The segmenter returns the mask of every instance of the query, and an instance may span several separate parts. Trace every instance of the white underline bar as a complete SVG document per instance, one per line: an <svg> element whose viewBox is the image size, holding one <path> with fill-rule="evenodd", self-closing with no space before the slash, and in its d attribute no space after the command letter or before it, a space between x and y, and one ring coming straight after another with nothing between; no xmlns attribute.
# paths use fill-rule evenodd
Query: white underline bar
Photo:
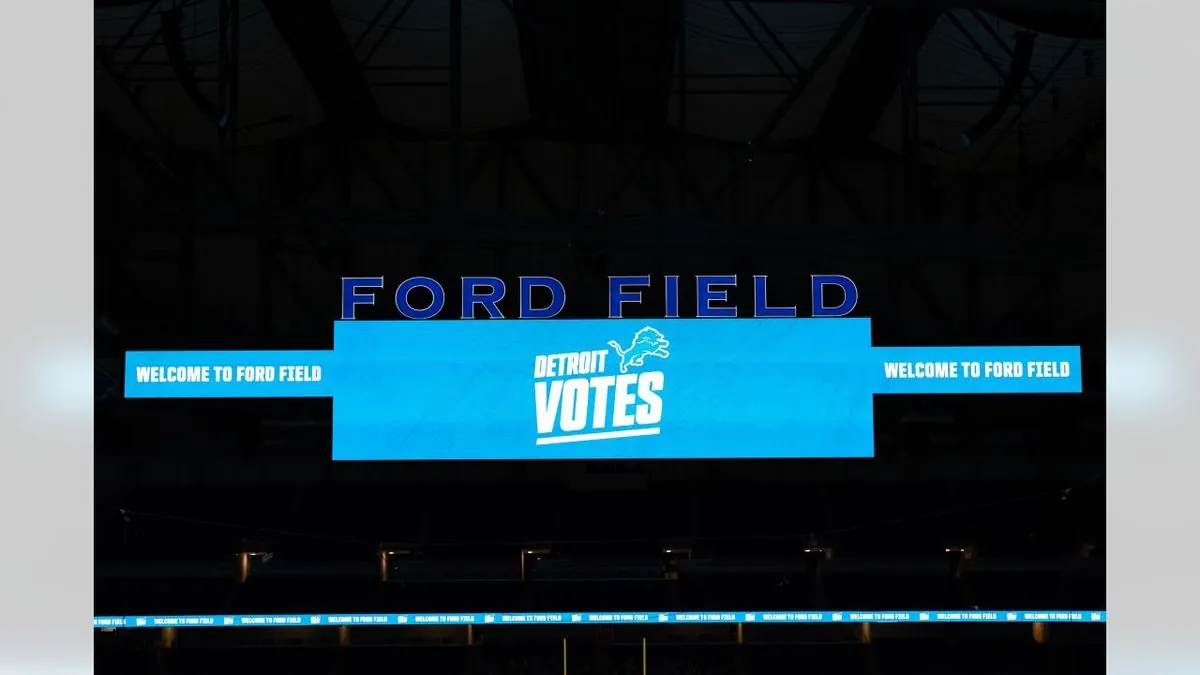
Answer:
<svg viewBox="0 0 1200 675"><path fill-rule="evenodd" d="M648 428L636 428L621 430L590 433L565 436L546 437L536 438L536 445L547 445L605 440L658 435L662 432L659 427L650 427Z"/></svg>

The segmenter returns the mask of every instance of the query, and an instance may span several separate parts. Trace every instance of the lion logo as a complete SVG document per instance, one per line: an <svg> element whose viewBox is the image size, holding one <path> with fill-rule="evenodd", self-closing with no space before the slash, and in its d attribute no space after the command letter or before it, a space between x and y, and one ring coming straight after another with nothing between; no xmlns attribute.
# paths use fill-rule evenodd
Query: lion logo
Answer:
<svg viewBox="0 0 1200 675"><path fill-rule="evenodd" d="M632 342L628 348L623 348L616 340L611 340L607 343L620 358L619 372L624 375L630 367L642 367L647 357L668 358L670 354L668 350L670 343L661 332L651 326L646 326L635 333Z"/></svg>

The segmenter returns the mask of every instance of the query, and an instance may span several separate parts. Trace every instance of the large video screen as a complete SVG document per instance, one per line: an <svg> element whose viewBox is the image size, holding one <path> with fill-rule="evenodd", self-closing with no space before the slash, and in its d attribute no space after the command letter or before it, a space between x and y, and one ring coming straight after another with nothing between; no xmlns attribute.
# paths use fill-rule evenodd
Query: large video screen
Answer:
<svg viewBox="0 0 1200 675"><path fill-rule="evenodd" d="M441 460L699 458L860 458L873 456L873 398L891 394L1040 394L1081 392L1079 347L874 347L869 319L650 319L447 321L338 321L332 351L128 352L126 398L328 397L333 399L333 458L337 460Z"/></svg>

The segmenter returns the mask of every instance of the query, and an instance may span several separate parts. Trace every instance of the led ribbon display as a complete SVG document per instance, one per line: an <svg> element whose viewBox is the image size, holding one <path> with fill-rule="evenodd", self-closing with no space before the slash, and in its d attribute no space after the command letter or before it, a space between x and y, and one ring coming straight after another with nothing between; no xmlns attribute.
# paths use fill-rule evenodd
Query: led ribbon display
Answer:
<svg viewBox="0 0 1200 675"><path fill-rule="evenodd" d="M1094 610L1050 611L945 611L791 611L769 610L750 612L612 612L566 613L376 614L230 615L94 617L94 628L229 627L260 627L371 625L409 626L434 625L473 625L650 624L759 623L792 624L869 623L1107 623L1107 612Z"/></svg>
<svg viewBox="0 0 1200 675"><path fill-rule="evenodd" d="M873 396L895 394L1021 394L1080 393L1082 386L1078 346L1006 347L872 347L870 319L848 319L698 319L506 321L336 321L333 350L288 351L131 352L126 355L126 398L324 397L333 399L333 455L335 460L725 458L873 457Z"/></svg>

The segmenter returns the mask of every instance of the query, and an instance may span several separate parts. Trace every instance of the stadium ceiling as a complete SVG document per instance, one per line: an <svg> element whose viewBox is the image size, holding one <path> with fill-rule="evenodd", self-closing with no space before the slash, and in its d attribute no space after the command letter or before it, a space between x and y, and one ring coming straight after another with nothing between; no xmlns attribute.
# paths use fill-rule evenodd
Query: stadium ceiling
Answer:
<svg viewBox="0 0 1200 675"><path fill-rule="evenodd" d="M885 6L902 8L917 7L979 9L987 11L1001 11L1009 9L1037 10L1046 12L1097 13L1102 16L1105 2L1093 0L755 0L755 4L817 4L840 5ZM148 4L146 0L95 0L93 5L97 8L128 7ZM705 0L713 2L720 2L720 0Z"/></svg>
<svg viewBox="0 0 1200 675"><path fill-rule="evenodd" d="M996 125L995 160L1011 154L1019 136L1027 158L1050 160L1063 142L1093 130L1104 114L1104 3L1079 0L769 0L750 3L700 0L658 4L535 0L166 0L159 2L96 0L97 87L124 95L97 95L97 112L135 128L139 117L167 130L176 146L212 147L214 115L197 101L219 101L222 78L238 72L238 143L252 145L320 132L360 133L378 123L416 138L456 131L462 138L487 140L518 132L542 141L579 137L578 120L616 137L670 129L723 143L765 143L815 137L840 144L871 143L898 152L903 121L902 83L918 90L917 119L926 162L952 166L973 164L986 149L964 146L963 135L989 110L1010 77L1019 36L1034 34L1028 66L1005 118ZM229 36L218 29L223 10L241 16L237 49L230 65ZM175 40L164 40L164 9L176 8ZM195 81L189 85L178 77L180 58ZM1008 134L1020 113L1021 134ZM914 62L910 74L895 64Z"/></svg>

